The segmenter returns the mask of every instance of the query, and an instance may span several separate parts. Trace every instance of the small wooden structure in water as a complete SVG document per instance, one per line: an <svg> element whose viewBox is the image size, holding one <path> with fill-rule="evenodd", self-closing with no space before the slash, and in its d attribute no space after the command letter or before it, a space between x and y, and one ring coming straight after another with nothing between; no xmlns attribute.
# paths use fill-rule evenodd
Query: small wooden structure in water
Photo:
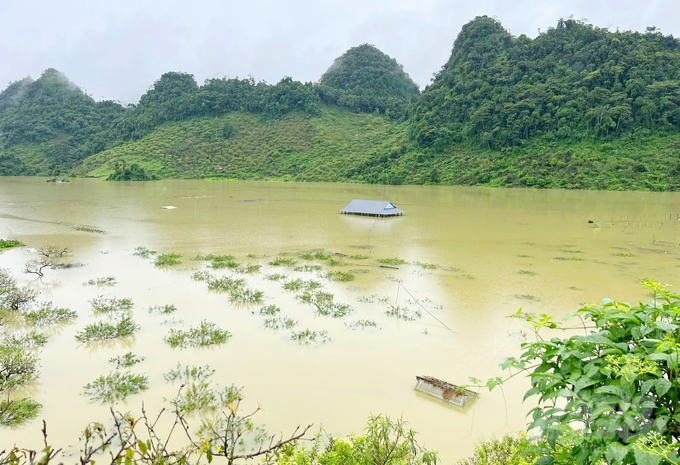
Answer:
<svg viewBox="0 0 680 465"><path fill-rule="evenodd" d="M366 200L360 200L354 199L347 206L340 210L341 213L346 214L351 214L364 216L387 217L403 215L405 212L397 208L393 203L388 201Z"/></svg>
<svg viewBox="0 0 680 465"><path fill-rule="evenodd" d="M474 392L457 386L433 377L425 376L416 376L416 384L413 389L430 395L460 407L464 407L469 402L477 398L478 394Z"/></svg>

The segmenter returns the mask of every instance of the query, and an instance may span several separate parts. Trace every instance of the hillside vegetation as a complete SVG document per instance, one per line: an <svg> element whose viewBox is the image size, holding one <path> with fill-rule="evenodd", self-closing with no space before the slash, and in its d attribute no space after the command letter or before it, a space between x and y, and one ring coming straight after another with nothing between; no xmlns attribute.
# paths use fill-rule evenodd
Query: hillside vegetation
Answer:
<svg viewBox="0 0 680 465"><path fill-rule="evenodd" d="M200 86L190 73L164 73L136 104L124 107L115 102L95 102L56 70L48 70L37 80L26 79L12 83L0 94L0 175L71 173L119 180L173 178L275 179L309 181L339 181L402 184L451 184L549 188L680 190L680 43L650 27L645 33L610 31L568 18L533 39L509 34L497 20L480 16L464 26L455 42L450 58L422 93L397 61L368 43L352 48L335 60L317 83L302 83L286 77L274 85L247 79L208 79Z"/></svg>

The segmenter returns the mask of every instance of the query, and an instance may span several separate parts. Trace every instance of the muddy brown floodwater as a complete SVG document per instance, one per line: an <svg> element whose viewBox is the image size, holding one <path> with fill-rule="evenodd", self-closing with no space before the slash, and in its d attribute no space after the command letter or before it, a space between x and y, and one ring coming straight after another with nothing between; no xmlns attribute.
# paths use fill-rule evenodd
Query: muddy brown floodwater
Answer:
<svg viewBox="0 0 680 465"><path fill-rule="evenodd" d="M23 273L23 264L35 254L23 248L0 253L0 267L11 269L22 283L41 291L40 298L79 312L77 322L52 332L41 354L41 376L29 393L44 406L39 418L15 429L0 429L0 449L16 444L39 447L41 420L46 419L52 443L77 449L77 437L87 422L108 420L108 406L89 402L82 386L113 370L107 359L131 351L147 359L131 370L149 375L149 390L130 397L116 409L139 412L142 400L150 412L159 410L178 388L164 380L163 375L178 363L213 366L217 385L243 385L247 406L263 405L259 418L272 432L289 432L299 424L316 423L335 436L361 432L369 415L382 414L407 420L425 446L439 451L444 464L470 453L477 438L521 431L532 403L521 403L528 381L518 378L491 392L481 390L480 399L465 411L413 391L415 375L430 375L458 384L467 384L469 376L484 378L503 375L498 365L507 357L519 354L522 325L505 317L520 308L561 318L582 305L608 297L632 303L647 298L637 281L644 276L679 286L678 223L680 195L657 193L517 190L262 182L171 181L123 183L78 179L63 184L47 183L43 178L2 178L0 185L0 237L18 239L34 248L46 243L70 246L82 267L47 271L42 281ZM284 314L299 321L297 329L328 331L329 343L301 345L290 339L291 331L265 329L257 306L233 306L226 294L209 293L205 283L191 280L192 274L207 264L190 258L207 253L235 255L237 262L262 264L262 272L245 276L249 287L264 291L264 304L277 303ZM73 336L94 319L89 301L99 295L133 299L135 320L142 327L133 339L102 345L80 345ZM264 275L276 272L320 281L337 302L351 305L355 311L343 318L322 317ZM233 333L228 343L213 349L173 349L163 342L170 320L185 329L206 319ZM337 210L353 199L388 199L408 212L402 218L382 219L341 215ZM132 255L136 246L182 255L182 264L160 270L150 261ZM343 266L330 267L327 261L298 259L296 254L316 249L371 256L366 260L342 258ZM304 272L267 264L282 252L304 264L321 264L323 272ZM376 267L378 259L391 257L439 265L435 270L412 264L393 269ZM390 304L423 314L414 321L399 321L384 314ZM332 270L357 271L353 282L330 282L323 273ZM117 285L100 289L82 284L89 279L114 275ZM147 313L148 306L174 304L178 310L171 317ZM350 329L352 321L375 320L378 329ZM99 228L107 234L78 231L75 227ZM228 270L215 270L216 275L229 275Z"/></svg>

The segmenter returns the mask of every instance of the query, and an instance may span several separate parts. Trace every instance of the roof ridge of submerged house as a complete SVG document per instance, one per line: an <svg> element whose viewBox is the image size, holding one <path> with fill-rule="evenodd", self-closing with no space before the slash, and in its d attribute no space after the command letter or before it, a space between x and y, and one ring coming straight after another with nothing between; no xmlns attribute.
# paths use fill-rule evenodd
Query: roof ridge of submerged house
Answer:
<svg viewBox="0 0 680 465"><path fill-rule="evenodd" d="M354 199L345 208L338 210L344 214L351 214L363 216L389 217L394 216L401 216L406 212L398 208L390 201L382 200L372 200Z"/></svg>

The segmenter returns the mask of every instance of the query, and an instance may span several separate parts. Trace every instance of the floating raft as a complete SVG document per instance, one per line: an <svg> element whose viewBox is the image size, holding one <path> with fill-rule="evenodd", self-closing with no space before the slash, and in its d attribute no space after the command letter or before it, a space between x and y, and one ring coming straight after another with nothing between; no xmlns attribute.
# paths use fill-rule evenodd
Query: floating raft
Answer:
<svg viewBox="0 0 680 465"><path fill-rule="evenodd" d="M413 389L440 399L460 407L464 407L469 402L477 398L478 394L474 392L457 386L436 378L427 376L416 376L416 384Z"/></svg>

